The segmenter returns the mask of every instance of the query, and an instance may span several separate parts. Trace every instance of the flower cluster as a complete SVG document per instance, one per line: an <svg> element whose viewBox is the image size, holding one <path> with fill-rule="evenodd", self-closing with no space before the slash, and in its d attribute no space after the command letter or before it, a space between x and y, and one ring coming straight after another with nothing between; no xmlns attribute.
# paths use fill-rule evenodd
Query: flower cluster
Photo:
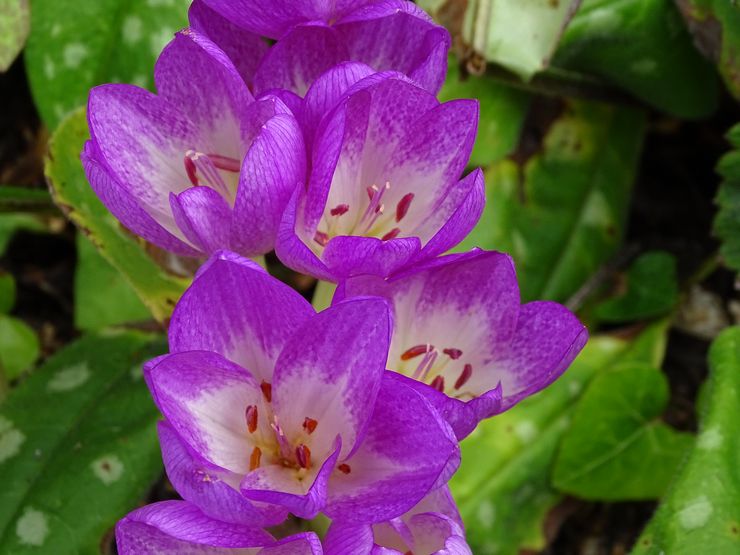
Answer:
<svg viewBox="0 0 740 555"><path fill-rule="evenodd" d="M460 464L459 444L481 420L505 410L551 383L564 371L586 342L586 330L568 310L552 301L521 304L513 263L506 254L477 250L442 256L470 233L485 203L481 170L463 176L476 133L478 104L466 99L439 104L435 96L445 77L450 36L412 3L402 0L196 0L190 10L190 24L163 51L155 67L156 94L128 85L105 85L91 90L88 115L91 138L81 155L92 188L115 216L134 233L175 254L208 258L175 308L168 330L170 352L144 365L145 379L164 418L158 430L167 477L183 500L157 503L134 511L119 522L115 534L122 555L197 553L324 554L469 554L462 522L446 484ZM286 266L338 285L331 307L318 314L304 298L247 258L274 250ZM264 529L282 524L291 514L306 520L323 513L332 522L323 540L311 531L277 539Z"/></svg>

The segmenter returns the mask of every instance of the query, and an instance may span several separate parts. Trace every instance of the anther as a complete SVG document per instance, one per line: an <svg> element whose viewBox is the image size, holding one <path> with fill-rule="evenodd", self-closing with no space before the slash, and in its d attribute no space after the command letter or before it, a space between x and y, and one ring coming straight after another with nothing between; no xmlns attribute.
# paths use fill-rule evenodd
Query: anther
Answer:
<svg viewBox="0 0 740 555"><path fill-rule="evenodd" d="M454 388L457 390L461 388L470 378L472 374L472 364L465 364L462 372L457 380L454 385Z"/></svg>
<svg viewBox="0 0 740 555"><path fill-rule="evenodd" d="M463 353L460 349L452 348L445 348L444 350L443 348L443 353L450 357L452 360L456 360L461 357Z"/></svg>
<svg viewBox="0 0 740 555"><path fill-rule="evenodd" d="M341 464L336 468L341 472L345 474L350 474L351 470L351 468L348 464L344 463Z"/></svg>
<svg viewBox="0 0 740 555"><path fill-rule="evenodd" d="M345 204L340 204L330 210L330 214L333 216L340 216L344 214L349 211L349 205Z"/></svg>
<svg viewBox="0 0 740 555"><path fill-rule="evenodd" d="M383 241L388 241L397 237L401 231L400 228L393 228L390 232L386 233L381 239Z"/></svg>
<svg viewBox="0 0 740 555"><path fill-rule="evenodd" d="M272 388L271 384L264 381L262 381L260 385L260 388L267 402L271 402L272 396Z"/></svg>
<svg viewBox="0 0 740 555"><path fill-rule="evenodd" d="M215 154L207 154L215 167L222 170L231 172L235 173L239 173L241 169L240 161L236 159Z"/></svg>
<svg viewBox="0 0 740 555"><path fill-rule="evenodd" d="M245 415L248 431L253 434L256 431L258 423L258 410L256 405L249 405L246 409Z"/></svg>
<svg viewBox="0 0 740 555"><path fill-rule="evenodd" d="M329 241L330 238L327 234L320 231L316 231L314 238L314 241L323 247L325 247Z"/></svg>
<svg viewBox="0 0 740 555"><path fill-rule="evenodd" d="M307 416L304 420L303 425L303 429L307 431L309 435L310 434L314 432L318 424L319 423L315 420L308 417Z"/></svg>
<svg viewBox="0 0 740 555"><path fill-rule="evenodd" d="M260 464L261 456L261 451L259 447L254 447L250 457L250 471L254 471L255 469L259 468Z"/></svg>
<svg viewBox="0 0 740 555"><path fill-rule="evenodd" d="M301 444L296 447L295 451L296 459L300 467L307 469L310 467L310 459L311 453L309 448L305 444Z"/></svg>
<svg viewBox="0 0 740 555"><path fill-rule="evenodd" d="M435 348L433 347L435 346L427 344L428 345L417 345L410 348L402 354L400 357L402 361L406 361L431 351Z"/></svg>
<svg viewBox="0 0 740 555"><path fill-rule="evenodd" d="M444 383L444 379L442 375L438 375L431 381L430 386L440 392L444 392L445 387Z"/></svg>
<svg viewBox="0 0 740 555"><path fill-rule="evenodd" d="M396 209L396 222L400 222L406 215L410 207L411 203L414 198L414 193L407 193L398 203Z"/></svg>
<svg viewBox="0 0 740 555"><path fill-rule="evenodd" d="M197 175L197 171L195 163L190 155L186 154L184 158L184 164L187 175L192 185L197 186L199 185L199 181Z"/></svg>

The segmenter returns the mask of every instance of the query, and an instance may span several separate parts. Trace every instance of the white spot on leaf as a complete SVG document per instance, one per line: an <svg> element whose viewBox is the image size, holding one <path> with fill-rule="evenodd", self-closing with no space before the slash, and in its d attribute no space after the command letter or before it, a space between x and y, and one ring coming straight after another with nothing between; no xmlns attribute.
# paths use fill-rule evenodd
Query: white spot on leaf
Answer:
<svg viewBox="0 0 740 555"><path fill-rule="evenodd" d="M150 45L152 53L156 56L158 56L166 45L173 39L174 35L173 31L168 28L163 28L156 32L152 32L150 39Z"/></svg>
<svg viewBox="0 0 740 555"><path fill-rule="evenodd" d="M142 29L143 25L141 19L133 15L129 15L124 20L122 26L122 35L123 41L131 45L140 41L142 37Z"/></svg>
<svg viewBox="0 0 740 555"><path fill-rule="evenodd" d="M83 43L71 43L66 45L63 51L64 64L69 68L74 69L78 68L82 62L89 54L88 48Z"/></svg>
<svg viewBox="0 0 740 555"><path fill-rule="evenodd" d="M18 454L21 446L24 442L26 438L24 434L18 430L10 420L3 416L0 416L0 463Z"/></svg>
<svg viewBox="0 0 740 555"><path fill-rule="evenodd" d="M486 528L492 528L495 518L495 508L490 501L485 500L480 503L477 513L477 518L480 524Z"/></svg>
<svg viewBox="0 0 740 555"><path fill-rule="evenodd" d="M704 450L714 450L718 448L722 445L724 438L719 429L715 428L711 428L704 431L698 436L697 447Z"/></svg>
<svg viewBox="0 0 740 555"><path fill-rule="evenodd" d="M33 546L42 546L48 536L49 530L47 518L41 511L28 507L16 523L16 532L21 544Z"/></svg>
<svg viewBox="0 0 740 555"><path fill-rule="evenodd" d="M523 442L528 442L532 440L537 434L537 427L530 421L526 420L515 424L514 431L517 437Z"/></svg>
<svg viewBox="0 0 740 555"><path fill-rule="evenodd" d="M105 485L109 485L117 481L122 475L124 470L124 466L120 459L115 455L111 454L107 454L95 460L91 463L91 467L96 477L102 481Z"/></svg>
<svg viewBox="0 0 740 555"><path fill-rule="evenodd" d="M58 371L51 379L47 385L47 389L52 392L62 392L74 389L82 385L89 379L90 375L89 369L85 363L80 364Z"/></svg>
<svg viewBox="0 0 740 555"><path fill-rule="evenodd" d="M147 0L147 4L151 7L172 6L174 5L174 0Z"/></svg>
<svg viewBox="0 0 740 555"><path fill-rule="evenodd" d="M707 523L713 511L713 507L706 495L701 495L689 503L677 514L680 525L686 530L690 530L702 527Z"/></svg>
<svg viewBox="0 0 740 555"><path fill-rule="evenodd" d="M51 80L55 77L56 71L55 64L49 55L44 57L43 67L44 73L47 79Z"/></svg>

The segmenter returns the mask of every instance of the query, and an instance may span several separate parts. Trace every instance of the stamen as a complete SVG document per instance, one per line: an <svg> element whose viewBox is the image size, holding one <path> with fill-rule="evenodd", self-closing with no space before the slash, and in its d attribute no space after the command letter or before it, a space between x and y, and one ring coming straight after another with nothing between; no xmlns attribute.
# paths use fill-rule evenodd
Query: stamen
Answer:
<svg viewBox="0 0 740 555"><path fill-rule="evenodd" d="M192 159L187 154L184 158L184 162L185 168L188 178L193 185L198 187L199 183L197 176L197 170L195 165Z"/></svg>
<svg viewBox="0 0 740 555"><path fill-rule="evenodd" d="M282 458L286 460L290 458L291 448L290 442L288 441L287 437L279 424L277 415L273 415L273 423L270 424L275 433L278 444Z"/></svg>
<svg viewBox="0 0 740 555"><path fill-rule="evenodd" d="M310 467L311 458L310 460L311 454L310 450L305 444L301 444L295 449L296 459L300 467L307 469Z"/></svg>
<svg viewBox="0 0 740 555"><path fill-rule="evenodd" d="M472 374L472 364L465 364L463 370L461 374L455 383L454 386L455 389L458 390L469 380Z"/></svg>
<svg viewBox="0 0 740 555"><path fill-rule="evenodd" d="M319 423L315 420L308 417L307 417L304 419L303 426L304 430L305 430L309 433L307 434L312 434L315 430L318 424Z"/></svg>
<svg viewBox="0 0 740 555"><path fill-rule="evenodd" d="M241 165L239 160L215 154L207 154L208 158L213 162L213 164L216 168L234 173L239 173L241 169Z"/></svg>
<svg viewBox="0 0 740 555"><path fill-rule="evenodd" d="M258 410L256 405L249 405L246 409L245 415L248 431L253 434L256 431L258 423Z"/></svg>
<svg viewBox="0 0 740 555"><path fill-rule="evenodd" d="M445 387L443 375L438 375L431 381L430 386L434 389L438 390L440 392L444 392Z"/></svg>
<svg viewBox="0 0 740 555"><path fill-rule="evenodd" d="M330 210L330 214L333 216L340 216L344 214L349 211L349 205L345 204L340 204Z"/></svg>
<svg viewBox="0 0 740 555"><path fill-rule="evenodd" d="M374 195L378 190L377 186L373 185L368 187L366 189L369 201L370 199L371 201Z"/></svg>
<svg viewBox="0 0 740 555"><path fill-rule="evenodd" d="M407 214L410 207L411 203L414 198L414 193L407 193L398 203L396 209L396 222L400 222Z"/></svg>
<svg viewBox="0 0 740 555"><path fill-rule="evenodd" d="M250 457L250 471L253 471L259 468L261 459L261 451L259 447L254 447Z"/></svg>
<svg viewBox="0 0 740 555"><path fill-rule="evenodd" d="M316 242L323 247L325 247L329 241L330 240L329 236L325 233L318 231L317 230L314 237L314 241Z"/></svg>
<svg viewBox="0 0 740 555"><path fill-rule="evenodd" d="M185 159L191 161L185 163L186 171L191 182L195 185L205 185L220 193L225 198L231 198L231 192L219 173L217 167L212 159L208 155L192 150L188 150L185 155ZM217 158L223 159L222 156Z"/></svg>
<svg viewBox="0 0 740 555"><path fill-rule="evenodd" d="M367 189L370 200L369 204L361 218L360 221L366 223L362 232L365 233L370 230L379 217L383 216L384 205L380 202L386 191L390 189L390 183L386 182L385 186L380 190L376 185L373 185Z"/></svg>
<svg viewBox="0 0 740 555"><path fill-rule="evenodd" d="M410 348L402 354L400 357L402 361L406 361L431 351L435 349L433 345L425 344L427 345L417 345Z"/></svg>
<svg viewBox="0 0 740 555"><path fill-rule="evenodd" d="M445 348L444 350L443 348L443 353L450 357L452 360L456 360L461 357L463 353L460 349L452 348Z"/></svg>
<svg viewBox="0 0 740 555"><path fill-rule="evenodd" d="M272 396L272 388L271 384L264 381L262 381L260 385L260 388L267 402L271 402Z"/></svg>
<svg viewBox="0 0 740 555"><path fill-rule="evenodd" d="M351 470L351 468L348 464L344 463L341 464L336 468L343 473L346 474L350 474Z"/></svg>
<svg viewBox="0 0 740 555"><path fill-rule="evenodd" d="M396 238L399 234L401 230L399 229L401 228L393 228L390 232L386 233L381 239L383 241L387 241Z"/></svg>
<svg viewBox="0 0 740 555"><path fill-rule="evenodd" d="M433 351L427 352L415 371L413 372L412 378L421 381L425 381L428 373L430 371L434 364L438 355L438 351L434 350Z"/></svg>

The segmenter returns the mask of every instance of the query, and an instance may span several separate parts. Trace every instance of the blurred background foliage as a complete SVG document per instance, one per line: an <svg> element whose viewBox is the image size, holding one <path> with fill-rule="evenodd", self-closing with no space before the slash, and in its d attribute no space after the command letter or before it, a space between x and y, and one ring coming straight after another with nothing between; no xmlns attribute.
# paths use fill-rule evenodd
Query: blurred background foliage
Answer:
<svg viewBox="0 0 740 555"><path fill-rule="evenodd" d="M452 482L474 552L481 555L536 553L732 554L740 552L740 439L734 429L740 420L740 330L732 325L740 314L734 275L740 268L740 127L731 128L740 118L740 6L732 0L418 0L454 36L448 78L440 98L476 97L482 106L479 133L470 165L485 168L488 206L478 226L458 251L476 246L510 252L516 261L524 301L543 298L564 302L588 324L592 340L570 370L549 389L482 425L463 445L463 466ZM154 425L158 416L141 378L140 361L165 351L162 329L198 263L167 255L126 231L105 210L86 183L78 155L87 136L84 107L89 88L103 82L124 82L152 88L152 66L161 48L186 21L188 0L102 0L95 2L0 0L0 233L0 469L7 485L0 493L0 553L106 553L111 551L111 526L137 503L174 496L163 477ZM290 272L268 255L268 270L310 297L315 283Z"/></svg>

